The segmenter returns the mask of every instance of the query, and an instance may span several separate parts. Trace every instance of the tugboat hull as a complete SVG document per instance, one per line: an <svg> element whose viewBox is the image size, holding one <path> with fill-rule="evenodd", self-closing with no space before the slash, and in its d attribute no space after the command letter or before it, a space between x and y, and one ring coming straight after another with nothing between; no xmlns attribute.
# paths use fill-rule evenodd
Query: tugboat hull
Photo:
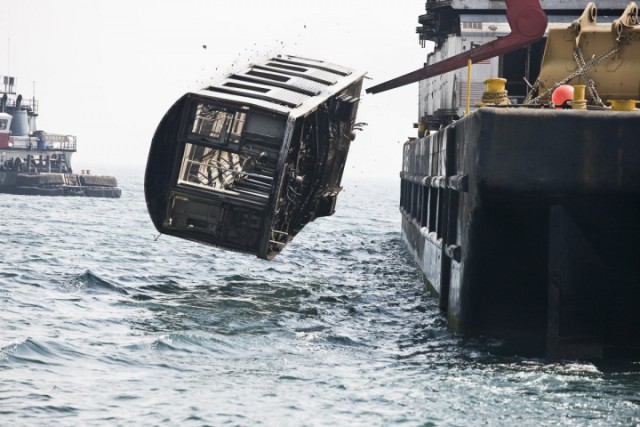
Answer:
<svg viewBox="0 0 640 427"><path fill-rule="evenodd" d="M68 174L58 173L45 173L33 174L10 172L0 172L0 193L20 195L57 196L71 196L92 197L119 198L121 195L121 189L117 187L117 179L111 176L103 176Z"/></svg>

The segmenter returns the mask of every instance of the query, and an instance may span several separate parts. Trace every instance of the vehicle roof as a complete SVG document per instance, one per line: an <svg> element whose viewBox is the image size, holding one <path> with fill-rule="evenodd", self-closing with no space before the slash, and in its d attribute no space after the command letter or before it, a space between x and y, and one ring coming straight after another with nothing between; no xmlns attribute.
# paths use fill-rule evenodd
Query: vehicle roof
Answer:
<svg viewBox="0 0 640 427"><path fill-rule="evenodd" d="M261 107L272 111L295 116L305 115L332 96L338 93L363 77L365 73L328 62L288 55L281 55L253 64L241 71L230 74L225 78L193 93L206 97Z"/></svg>

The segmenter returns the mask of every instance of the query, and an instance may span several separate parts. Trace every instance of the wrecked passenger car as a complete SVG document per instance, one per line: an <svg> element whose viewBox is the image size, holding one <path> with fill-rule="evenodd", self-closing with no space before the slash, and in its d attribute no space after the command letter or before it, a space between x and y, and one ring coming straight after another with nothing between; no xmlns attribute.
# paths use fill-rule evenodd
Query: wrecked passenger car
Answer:
<svg viewBox="0 0 640 427"><path fill-rule="evenodd" d="M279 56L253 65L201 90L185 94L165 114L152 139L145 176L145 194L148 210L156 229L162 233L270 259L277 255L307 223L316 218L333 214L350 143L354 139L355 119L364 73L326 62L291 56Z"/></svg>

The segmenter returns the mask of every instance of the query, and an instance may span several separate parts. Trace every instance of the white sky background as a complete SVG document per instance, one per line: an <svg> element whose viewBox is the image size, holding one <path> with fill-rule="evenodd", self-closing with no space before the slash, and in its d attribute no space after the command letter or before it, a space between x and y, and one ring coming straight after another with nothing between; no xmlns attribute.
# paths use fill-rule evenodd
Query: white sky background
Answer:
<svg viewBox="0 0 640 427"><path fill-rule="evenodd" d="M67 0L0 0L3 18L0 24L0 74L18 77L18 93L31 99L35 80L36 96L40 103L38 127L48 132L78 135L78 152L74 158L74 169L92 168L93 173L109 173L110 169L129 167L144 169L149 145L158 122L173 102L186 92L198 89L232 71L244 68L251 61L282 53L310 57L365 71L372 80L365 80L365 88L421 67L428 52L420 47L416 31L418 15L424 14L424 0L383 1L379 0L240 0L232 1L179 0L111 0L107 1ZM397 178L401 167L402 143L417 132L412 125L417 119L417 83L378 95L362 95L357 121L369 123L352 144L345 174Z"/></svg>

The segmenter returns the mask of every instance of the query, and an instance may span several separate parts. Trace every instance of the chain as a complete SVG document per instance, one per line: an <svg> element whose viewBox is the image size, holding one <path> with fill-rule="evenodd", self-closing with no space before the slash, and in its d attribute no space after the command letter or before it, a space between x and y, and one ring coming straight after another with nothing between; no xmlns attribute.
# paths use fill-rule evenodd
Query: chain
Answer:
<svg viewBox="0 0 640 427"><path fill-rule="evenodd" d="M601 107L605 107L604 103L600 97L595 87L595 81L588 76L588 72L586 69L582 76L587 80L587 87L595 104ZM579 47L576 47L573 52L576 62L579 67L585 67L586 63L584 59L583 55Z"/></svg>
<svg viewBox="0 0 640 427"><path fill-rule="evenodd" d="M579 76L583 76L589 69L606 59L620 50L620 46L615 46L614 48L581 65L580 64L578 59L576 58L579 66L576 70L560 81L556 83L550 88L543 93L532 99L528 103L526 99L525 104L538 104L541 99L546 97L558 87ZM534 87L538 87L539 80L537 80ZM603 105L602 100L598 97L599 102ZM576 54L574 50L574 57Z"/></svg>
<svg viewBox="0 0 640 427"><path fill-rule="evenodd" d="M524 101L522 102L525 104L530 104L532 101L533 94L539 89L541 83L539 79L537 79L531 87Z"/></svg>

